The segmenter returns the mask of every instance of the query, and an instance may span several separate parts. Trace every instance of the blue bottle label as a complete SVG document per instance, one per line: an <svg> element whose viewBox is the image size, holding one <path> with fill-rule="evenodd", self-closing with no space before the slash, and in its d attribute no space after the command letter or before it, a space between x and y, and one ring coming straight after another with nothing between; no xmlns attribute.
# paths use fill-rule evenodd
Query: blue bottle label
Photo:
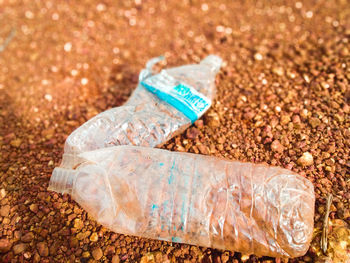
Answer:
<svg viewBox="0 0 350 263"><path fill-rule="evenodd" d="M202 116L207 110L211 105L211 100L196 90L192 87L186 84L182 83L178 81L168 74L164 70L158 74L145 79L141 81L141 85L143 85L146 89L155 94L161 99L165 101L183 113L187 117L191 120L192 123Z"/></svg>

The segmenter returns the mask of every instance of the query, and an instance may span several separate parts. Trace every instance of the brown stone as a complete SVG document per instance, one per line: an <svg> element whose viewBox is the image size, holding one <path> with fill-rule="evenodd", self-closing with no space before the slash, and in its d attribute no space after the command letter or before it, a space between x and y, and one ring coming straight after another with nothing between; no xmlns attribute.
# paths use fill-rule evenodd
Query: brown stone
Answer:
<svg viewBox="0 0 350 263"><path fill-rule="evenodd" d="M1 206L0 213L1 216L6 217L9 215L10 210L10 206L8 205L3 205L5 206Z"/></svg>
<svg viewBox="0 0 350 263"><path fill-rule="evenodd" d="M90 237L90 241L94 242L98 241L98 235L95 231L94 233L92 233Z"/></svg>
<svg viewBox="0 0 350 263"><path fill-rule="evenodd" d="M208 113L206 117L206 121L209 127L214 128L216 128L220 126L220 120L219 115L215 112L211 111L213 112Z"/></svg>
<svg viewBox="0 0 350 263"><path fill-rule="evenodd" d="M79 246L79 240L75 237L71 237L70 240L69 245L70 243L70 247L75 248Z"/></svg>
<svg viewBox="0 0 350 263"><path fill-rule="evenodd" d="M282 153L284 149L283 145L277 140L274 140L271 144L271 149L276 152Z"/></svg>
<svg viewBox="0 0 350 263"><path fill-rule="evenodd" d="M32 212L37 213L38 211L38 205L36 204L31 204L29 208Z"/></svg>
<svg viewBox="0 0 350 263"><path fill-rule="evenodd" d="M317 118L311 118L309 121L309 122L312 127L313 128L317 128L321 123L321 121Z"/></svg>
<svg viewBox="0 0 350 263"><path fill-rule="evenodd" d="M21 145L22 141L22 140L18 138L13 140L9 143L12 145L12 146L17 148Z"/></svg>
<svg viewBox="0 0 350 263"><path fill-rule="evenodd" d="M23 243L18 243L20 244L16 244L15 247L14 245L12 249L15 255L19 254L25 251L27 247L27 244Z"/></svg>
<svg viewBox="0 0 350 263"><path fill-rule="evenodd" d="M303 166L308 166L313 164L313 156L308 152L304 152L302 156L298 159L298 163Z"/></svg>
<svg viewBox="0 0 350 263"><path fill-rule="evenodd" d="M84 223L80 218L76 218L74 221L74 228L78 229L78 230L83 228L84 227Z"/></svg>
<svg viewBox="0 0 350 263"><path fill-rule="evenodd" d="M33 261L35 263L36 263L40 262L40 258L41 259L39 254L37 252L34 254Z"/></svg>
<svg viewBox="0 0 350 263"><path fill-rule="evenodd" d="M198 129L194 127L187 129L186 134L187 138L190 139L196 139L198 137L199 133L200 133Z"/></svg>
<svg viewBox="0 0 350 263"><path fill-rule="evenodd" d="M49 250L46 242L39 242L37 245L38 253L39 251L40 256L47 257L49 254Z"/></svg>
<svg viewBox="0 0 350 263"><path fill-rule="evenodd" d="M205 155L209 154L209 150L207 146L200 144L201 145L197 145L198 149L199 150L201 154L205 154Z"/></svg>
<svg viewBox="0 0 350 263"><path fill-rule="evenodd" d="M34 234L31 232L29 232L27 233L21 237L21 241L26 243L31 242L34 238Z"/></svg>
<svg viewBox="0 0 350 263"><path fill-rule="evenodd" d="M0 253L5 253L9 251L11 249L12 245L12 244L8 239L4 238L5 239L0 239Z"/></svg>
<svg viewBox="0 0 350 263"><path fill-rule="evenodd" d="M119 263L120 261L119 256L118 255L114 255L112 258L112 263Z"/></svg>
<svg viewBox="0 0 350 263"><path fill-rule="evenodd" d="M103 254L102 249L100 248L96 248L92 251L92 255L95 260L100 260L102 258Z"/></svg>

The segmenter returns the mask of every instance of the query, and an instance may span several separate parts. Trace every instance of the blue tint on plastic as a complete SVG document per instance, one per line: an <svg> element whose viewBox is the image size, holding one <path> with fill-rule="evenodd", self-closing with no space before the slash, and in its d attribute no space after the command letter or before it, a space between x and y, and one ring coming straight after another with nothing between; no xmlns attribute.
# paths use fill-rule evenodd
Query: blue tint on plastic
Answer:
<svg viewBox="0 0 350 263"><path fill-rule="evenodd" d="M194 94L191 94L191 89L184 84L180 84L172 88L176 90L180 95L182 90L185 90L183 97L185 101L189 101L189 103L186 103L173 96L154 87L148 84L144 81L141 81L141 85L142 85L148 90L156 95L162 100L168 103L184 114L188 118L189 118L193 124L199 117L191 108L191 104L197 107L199 106L199 110L208 106L208 104L206 101Z"/></svg>

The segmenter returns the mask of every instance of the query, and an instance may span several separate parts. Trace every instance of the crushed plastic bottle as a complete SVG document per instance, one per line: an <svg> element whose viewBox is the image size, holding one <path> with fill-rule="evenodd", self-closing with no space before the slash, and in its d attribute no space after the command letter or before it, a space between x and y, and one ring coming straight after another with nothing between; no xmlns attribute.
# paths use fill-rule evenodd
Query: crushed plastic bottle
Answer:
<svg viewBox="0 0 350 263"><path fill-rule="evenodd" d="M163 70L158 74L152 76L152 66L164 58L160 57L151 59L140 73L138 86L129 99L123 106L110 109L97 115L75 130L66 140L61 167L72 168L79 163L78 153L119 145L132 145L152 147L160 146L174 136L182 132L208 109L216 93L215 80L216 75L220 68L222 61L218 56L209 55L198 64L187 65Z"/></svg>
<svg viewBox="0 0 350 263"><path fill-rule="evenodd" d="M125 234L228 250L261 256L282 257L297 257L306 254L312 237L315 199L313 186L311 182L295 173L285 169L263 165L224 160L215 157L185 153L172 152L160 149L129 146L117 146L83 153L79 156L84 162L74 169L55 168L49 186L49 190L70 194L74 199L100 223L113 231Z"/></svg>

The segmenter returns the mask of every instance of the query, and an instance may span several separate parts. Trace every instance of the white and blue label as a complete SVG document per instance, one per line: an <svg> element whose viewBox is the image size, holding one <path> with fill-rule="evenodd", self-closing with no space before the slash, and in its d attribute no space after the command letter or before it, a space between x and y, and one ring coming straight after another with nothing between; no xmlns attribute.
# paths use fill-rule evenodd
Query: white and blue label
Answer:
<svg viewBox="0 0 350 263"><path fill-rule="evenodd" d="M145 79L141 81L142 85L151 92L155 94L161 99L165 101L177 109L190 119L192 123L202 116L208 109L211 105L211 100L196 90L192 87L186 84L182 83L178 81L168 74L164 70L159 74L155 75Z"/></svg>

